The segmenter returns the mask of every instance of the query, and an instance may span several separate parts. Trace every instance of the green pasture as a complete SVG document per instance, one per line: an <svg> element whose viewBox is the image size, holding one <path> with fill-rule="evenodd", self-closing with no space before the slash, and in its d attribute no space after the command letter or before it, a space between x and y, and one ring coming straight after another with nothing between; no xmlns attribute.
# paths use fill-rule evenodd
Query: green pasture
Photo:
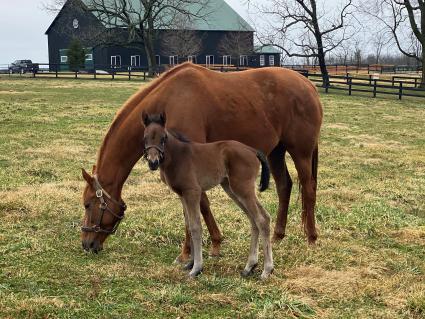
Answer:
<svg viewBox="0 0 425 319"><path fill-rule="evenodd" d="M196 280L188 281L185 272L172 263L177 254L184 234L183 217L178 198L161 183L158 172L149 172L144 162L138 162L123 190L123 197L130 208L116 235L107 240L104 251L97 255L84 253L81 248L79 224L83 215L81 166L89 170L96 160L96 153L116 111L129 96L145 84L139 81L104 81L9 78L0 78L0 318L326 318L425 318L425 100L404 98L400 102L394 97L376 98L323 93L324 121L321 134L317 204L317 218L320 234L317 246L309 247L300 227L300 202L296 185L296 174L289 158L291 174L295 182L291 199L287 237L273 247L275 271L270 280L261 283L256 276L245 280L238 275L245 263L249 247L249 224L247 219L219 188L209 192L213 212L225 237L220 258L208 258L209 238L204 226L204 273ZM275 221L277 204L274 187L258 196Z"/></svg>

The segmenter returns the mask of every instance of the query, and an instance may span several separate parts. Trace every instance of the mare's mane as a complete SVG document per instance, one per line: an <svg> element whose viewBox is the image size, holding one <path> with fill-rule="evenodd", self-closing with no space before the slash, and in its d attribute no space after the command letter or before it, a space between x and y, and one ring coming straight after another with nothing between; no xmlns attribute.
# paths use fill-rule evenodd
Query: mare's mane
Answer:
<svg viewBox="0 0 425 319"><path fill-rule="evenodd" d="M179 132L173 130L167 129L167 133L168 132L174 137L178 140L184 143L191 143L190 139L185 136L185 135Z"/></svg>
<svg viewBox="0 0 425 319"><path fill-rule="evenodd" d="M177 72L184 68L189 67L198 67L190 62L185 62L178 66L177 66L166 72L145 89L140 90L130 97L118 111L115 116L109 129L105 136L105 137L100 148L97 160L98 164L104 153L107 143L112 135L118 128L124 120L139 104L141 100L157 87L164 81Z"/></svg>

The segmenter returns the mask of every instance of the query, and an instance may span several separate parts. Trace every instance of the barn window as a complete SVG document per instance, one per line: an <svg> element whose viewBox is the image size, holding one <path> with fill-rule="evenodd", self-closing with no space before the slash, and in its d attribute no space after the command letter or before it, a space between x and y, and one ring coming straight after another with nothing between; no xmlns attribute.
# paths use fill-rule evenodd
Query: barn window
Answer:
<svg viewBox="0 0 425 319"><path fill-rule="evenodd" d="M140 67L140 55L135 55L131 56L131 66L134 67Z"/></svg>
<svg viewBox="0 0 425 319"><path fill-rule="evenodd" d="M86 54L85 56L85 60L88 61L92 61L93 59L93 54Z"/></svg>
<svg viewBox="0 0 425 319"><path fill-rule="evenodd" d="M60 59L61 63L67 63L68 61L68 56L61 56Z"/></svg>
<svg viewBox="0 0 425 319"><path fill-rule="evenodd" d="M260 66L265 66L265 56L264 55L260 55Z"/></svg>
<svg viewBox="0 0 425 319"><path fill-rule="evenodd" d="M169 56L169 65L173 66L178 63L178 56Z"/></svg>
<svg viewBox="0 0 425 319"><path fill-rule="evenodd" d="M160 55L155 55L156 63L156 65L160 65L161 64L161 60Z"/></svg>
<svg viewBox="0 0 425 319"><path fill-rule="evenodd" d="M196 56L194 55L189 55L187 61L189 62L196 63Z"/></svg>
<svg viewBox="0 0 425 319"><path fill-rule="evenodd" d="M212 65L214 65L214 55L206 55L206 66L208 67Z"/></svg>
<svg viewBox="0 0 425 319"><path fill-rule="evenodd" d="M269 58L269 64L270 66L274 66L275 65L274 56L275 55L270 55Z"/></svg>
<svg viewBox="0 0 425 319"><path fill-rule="evenodd" d="M114 67L120 67L121 65L121 56L119 55L115 55L117 56L111 56L111 66Z"/></svg>
<svg viewBox="0 0 425 319"><path fill-rule="evenodd" d="M224 55L223 58L223 65L226 66L231 64L231 56L229 55Z"/></svg>
<svg viewBox="0 0 425 319"><path fill-rule="evenodd" d="M248 57L245 55L241 55L239 61L240 66L247 66L248 64Z"/></svg>

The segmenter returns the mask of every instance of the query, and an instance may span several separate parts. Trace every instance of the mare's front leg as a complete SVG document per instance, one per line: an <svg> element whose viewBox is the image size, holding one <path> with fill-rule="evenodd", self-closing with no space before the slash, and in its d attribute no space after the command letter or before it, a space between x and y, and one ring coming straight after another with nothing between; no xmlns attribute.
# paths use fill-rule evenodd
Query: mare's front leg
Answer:
<svg viewBox="0 0 425 319"><path fill-rule="evenodd" d="M193 267L192 268L188 275L193 278L197 276L201 272L203 267L202 248L202 229L200 217L200 202L201 192L196 191L187 191L182 194L182 198L184 203L187 223L189 228L192 241L192 247L191 251L193 262L193 266L192 266L192 262L189 263L187 268Z"/></svg>

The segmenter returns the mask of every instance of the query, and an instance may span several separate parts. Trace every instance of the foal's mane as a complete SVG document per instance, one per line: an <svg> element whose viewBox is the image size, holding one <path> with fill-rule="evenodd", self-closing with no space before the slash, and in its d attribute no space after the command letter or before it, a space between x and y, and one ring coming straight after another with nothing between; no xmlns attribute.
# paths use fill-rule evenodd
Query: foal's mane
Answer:
<svg viewBox="0 0 425 319"><path fill-rule="evenodd" d="M182 69L189 67L194 67L194 68L198 67L188 61L169 70L157 79L154 80L147 88L140 90L130 97L118 111L115 116L109 129L105 136L105 137L100 148L97 160L98 164L104 153L108 142L111 137L120 126L124 120L132 111L136 109L140 102L145 97L167 79L169 78Z"/></svg>

